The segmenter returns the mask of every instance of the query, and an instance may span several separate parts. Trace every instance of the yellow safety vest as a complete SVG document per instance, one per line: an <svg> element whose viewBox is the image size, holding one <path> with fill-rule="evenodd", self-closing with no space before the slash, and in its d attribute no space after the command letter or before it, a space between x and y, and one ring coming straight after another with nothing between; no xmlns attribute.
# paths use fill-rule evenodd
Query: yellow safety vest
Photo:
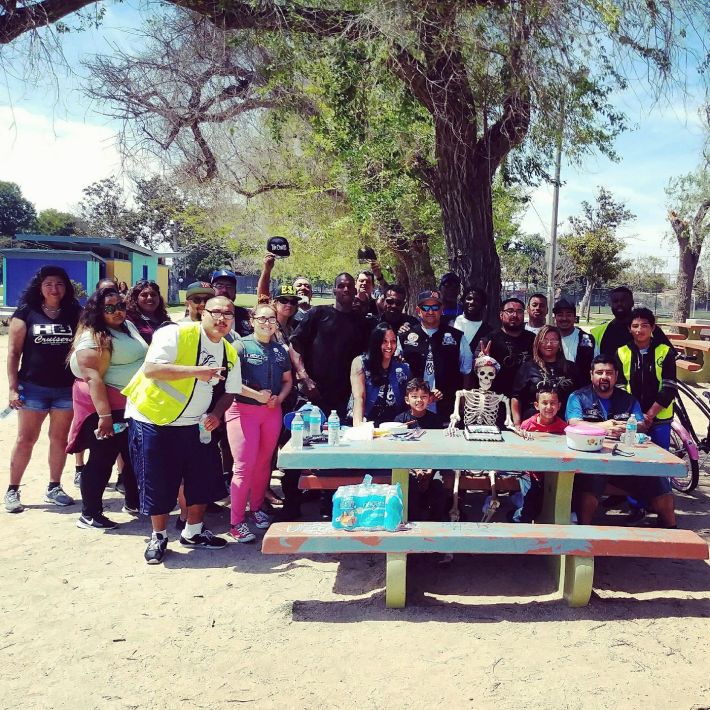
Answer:
<svg viewBox="0 0 710 710"><path fill-rule="evenodd" d="M630 381L631 377L632 349L628 346L623 346L616 351L621 362L622 370L626 380L625 390L631 394L631 386ZM655 358L654 362L655 372L659 385L659 391L662 385L662 364L670 349L669 345L660 344L655 347L654 354ZM656 416L657 419L671 419L673 416L673 401L668 406L659 411Z"/></svg>
<svg viewBox="0 0 710 710"><path fill-rule="evenodd" d="M141 414L156 425L168 425L179 418L190 402L197 380L194 376L168 381L146 378L142 366L122 392ZM199 348L202 328L200 323L179 325L178 350L174 365L194 366L198 364ZM223 338L228 372L234 367L238 356L233 346Z"/></svg>
<svg viewBox="0 0 710 710"><path fill-rule="evenodd" d="M603 337L605 332L609 325L611 321L602 324L594 327L590 330L591 334L594 338L595 344L595 348L598 348L601 353L601 341Z"/></svg>

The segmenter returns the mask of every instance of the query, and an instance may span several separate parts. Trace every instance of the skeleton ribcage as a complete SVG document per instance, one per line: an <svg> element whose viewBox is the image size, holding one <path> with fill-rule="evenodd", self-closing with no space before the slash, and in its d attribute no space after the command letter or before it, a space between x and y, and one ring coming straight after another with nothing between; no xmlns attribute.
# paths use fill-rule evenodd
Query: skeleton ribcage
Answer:
<svg viewBox="0 0 710 710"><path fill-rule="evenodd" d="M502 396L492 392L485 392L478 390L469 390L463 392L464 400L464 425L482 425L495 426L497 422L498 412Z"/></svg>

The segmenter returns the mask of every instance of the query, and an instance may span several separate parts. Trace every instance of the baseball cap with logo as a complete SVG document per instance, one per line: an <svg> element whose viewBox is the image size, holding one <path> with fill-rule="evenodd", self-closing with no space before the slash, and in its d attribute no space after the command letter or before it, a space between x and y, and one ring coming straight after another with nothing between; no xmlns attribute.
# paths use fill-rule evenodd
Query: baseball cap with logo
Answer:
<svg viewBox="0 0 710 710"><path fill-rule="evenodd" d="M284 297L287 298L294 298L300 300L300 296L297 295L292 285L288 284L283 284L273 291L273 299L276 299Z"/></svg>
<svg viewBox="0 0 710 710"><path fill-rule="evenodd" d="M433 300L442 303L441 296L439 291L433 290L425 291L419 293L417 301L418 305L428 300Z"/></svg>
<svg viewBox="0 0 710 710"><path fill-rule="evenodd" d="M233 280L236 285L237 280L237 276L233 271L226 269L220 269L214 271L211 276L211 281L212 285L218 278L227 278Z"/></svg>
<svg viewBox="0 0 710 710"><path fill-rule="evenodd" d="M290 256L290 249L289 244L286 238L279 236L273 236L267 240L267 243L266 247L268 252L279 258L285 258Z"/></svg>
<svg viewBox="0 0 710 710"><path fill-rule="evenodd" d="M193 296L197 295L201 295L214 296L215 292L209 283L203 282L194 282L189 284L186 290L186 298L188 299Z"/></svg>

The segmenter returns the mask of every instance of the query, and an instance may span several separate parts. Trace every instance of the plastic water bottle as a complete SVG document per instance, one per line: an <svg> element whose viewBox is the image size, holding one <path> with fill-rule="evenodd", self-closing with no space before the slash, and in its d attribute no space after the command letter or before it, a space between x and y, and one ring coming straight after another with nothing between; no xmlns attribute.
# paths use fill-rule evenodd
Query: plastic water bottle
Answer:
<svg viewBox="0 0 710 710"><path fill-rule="evenodd" d="M636 446L638 442L638 424L634 414L632 413L629 417L626 424L625 437L625 444L629 446Z"/></svg>
<svg viewBox="0 0 710 710"><path fill-rule="evenodd" d="M202 444L207 444L211 443L212 437L211 432L205 429L204 422L207 416L206 414L203 414L199 422L199 439Z"/></svg>
<svg viewBox="0 0 710 710"><path fill-rule="evenodd" d="M6 407L6 408L1 411L0 412L0 420L3 420L7 418L13 414L16 410L9 406Z"/></svg>
<svg viewBox="0 0 710 710"><path fill-rule="evenodd" d="M303 449L304 431L305 426L303 418L300 413L297 412L291 424L291 445L293 449Z"/></svg>
<svg viewBox="0 0 710 710"><path fill-rule="evenodd" d="M128 429L128 422L118 422L113 424L113 430L115 434L119 434ZM94 432L97 439L99 438L99 431L98 429Z"/></svg>
<svg viewBox="0 0 710 710"><path fill-rule="evenodd" d="M340 439L340 421L336 410L331 410L330 416L328 418L328 445L333 446L338 446Z"/></svg>
<svg viewBox="0 0 710 710"><path fill-rule="evenodd" d="M308 435L311 437L319 436L321 433L321 419L320 410L314 406L310 411L308 416L309 426L309 430Z"/></svg>

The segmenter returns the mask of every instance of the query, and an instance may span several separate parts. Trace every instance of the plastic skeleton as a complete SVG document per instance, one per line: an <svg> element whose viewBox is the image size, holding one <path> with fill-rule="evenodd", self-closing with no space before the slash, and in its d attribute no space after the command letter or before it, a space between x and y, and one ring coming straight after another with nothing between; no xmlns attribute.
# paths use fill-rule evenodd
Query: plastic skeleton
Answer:
<svg viewBox="0 0 710 710"><path fill-rule="evenodd" d="M464 425L479 425L496 426L500 403L505 405L506 416L504 425L524 438L528 438L527 433L521 431L513 425L510 401L507 396L493 392L491 387L501 365L494 359L485 355L476 359L474 368L479 381L479 389L457 391L454 408L447 431L447 436L461 436L457 425L461 419L459 413L462 398L464 403ZM496 489L496 471L487 471L491 484L491 493L481 522L490 522L500 505ZM451 522L457 522L460 518L458 496L461 471L455 470L453 502L449 515Z"/></svg>

